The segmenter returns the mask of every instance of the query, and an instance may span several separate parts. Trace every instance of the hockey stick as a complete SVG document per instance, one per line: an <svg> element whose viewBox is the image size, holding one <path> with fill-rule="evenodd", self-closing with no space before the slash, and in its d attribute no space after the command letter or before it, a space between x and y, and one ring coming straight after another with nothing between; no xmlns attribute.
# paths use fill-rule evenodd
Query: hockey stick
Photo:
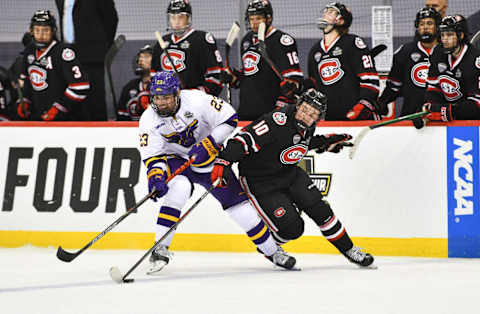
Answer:
<svg viewBox="0 0 480 314"><path fill-rule="evenodd" d="M156 191L154 190L147 195L142 199L133 207L129 209L103 231L99 234L85 246L79 250L73 253L66 251L60 246L58 247L57 254L57 258L65 262L70 262L77 257L115 227L128 216L132 213L150 198L151 198ZM175 171L172 175L168 177L166 181L167 183L171 180L176 176L185 170L191 165L195 158L192 157Z"/></svg>
<svg viewBox="0 0 480 314"><path fill-rule="evenodd" d="M371 49L370 53L373 58L380 54L382 52L387 49L387 46L383 44L379 44Z"/></svg>
<svg viewBox="0 0 480 314"><path fill-rule="evenodd" d="M221 182L219 177L207 190L179 219L151 248L123 275L118 267L114 266L110 268L109 273L112 279L113 280L118 283L130 283L135 280L132 278L127 278L149 254L154 251L169 234L175 230L178 226L203 199L210 194L210 192Z"/></svg>
<svg viewBox="0 0 480 314"><path fill-rule="evenodd" d="M476 45L477 43L480 39L480 31L476 31L478 32L471 38L470 43L472 45Z"/></svg>
<svg viewBox="0 0 480 314"><path fill-rule="evenodd" d="M163 39L159 31L155 31L155 35L160 46L160 47L164 52L176 75L180 82L182 88L185 88L186 86L181 78L177 69L168 51L168 45Z"/></svg>
<svg viewBox="0 0 480 314"><path fill-rule="evenodd" d="M105 64L107 78L109 83L111 95L112 95L113 106L116 108L117 104L117 101L114 88L112 75L111 68L113 61L115 57L121 48L122 48L126 41L126 37L123 35L119 35L114 41L112 45L109 49L106 55L104 60Z"/></svg>
<svg viewBox="0 0 480 314"><path fill-rule="evenodd" d="M265 37L266 25L262 22L259 26L258 30L259 50L259 51L261 55L269 65L277 77L282 81L285 80L283 76L279 71L271 59L270 59L266 50Z"/></svg>
<svg viewBox="0 0 480 314"><path fill-rule="evenodd" d="M240 30L240 27L238 21L234 21L226 39L225 54L225 64L228 69L229 67L229 56L230 50L233 44L233 43L237 37ZM231 88L230 83L227 83L227 87L226 94L227 102L231 104Z"/></svg>
<svg viewBox="0 0 480 314"><path fill-rule="evenodd" d="M355 153L358 148L359 144L369 131L380 127L388 125L407 120L411 120L422 117L423 116L429 113L428 111L424 111L416 113L400 117L396 119L384 121L367 127L363 128L355 138L353 142L353 145L350 150L349 154L349 158L353 160Z"/></svg>

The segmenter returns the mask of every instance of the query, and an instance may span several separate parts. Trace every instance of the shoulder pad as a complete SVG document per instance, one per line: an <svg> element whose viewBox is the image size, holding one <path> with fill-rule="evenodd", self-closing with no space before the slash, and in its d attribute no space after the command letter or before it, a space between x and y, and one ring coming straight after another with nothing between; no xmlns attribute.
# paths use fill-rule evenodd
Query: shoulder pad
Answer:
<svg viewBox="0 0 480 314"><path fill-rule="evenodd" d="M282 126L286 124L287 120L287 116L285 112L279 111L274 111L272 114L272 120L278 125Z"/></svg>
<svg viewBox="0 0 480 314"><path fill-rule="evenodd" d="M282 36L280 38L280 43L285 46L290 46L294 44L295 42L295 40L290 35L286 34L282 34Z"/></svg>

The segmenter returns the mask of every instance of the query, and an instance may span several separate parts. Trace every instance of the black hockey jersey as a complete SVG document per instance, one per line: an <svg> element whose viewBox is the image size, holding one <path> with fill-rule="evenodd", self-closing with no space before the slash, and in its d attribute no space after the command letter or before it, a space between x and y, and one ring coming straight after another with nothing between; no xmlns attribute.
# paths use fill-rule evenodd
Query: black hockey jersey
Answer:
<svg viewBox="0 0 480 314"><path fill-rule="evenodd" d="M138 121L140 117L148 105L149 101L149 84L145 84L140 77L131 80L123 87L119 101L117 109L117 118L120 120L127 120Z"/></svg>
<svg viewBox="0 0 480 314"><path fill-rule="evenodd" d="M55 104L68 110L67 119L75 119L76 113L81 111L82 102L86 99L90 86L86 72L82 68L77 58L75 50L72 46L64 43L60 43L54 40L42 53L32 44L26 47L23 53L23 61L24 69L21 78L25 79L24 92L24 100L31 103L30 108L32 120L41 120L40 116L47 111Z"/></svg>
<svg viewBox="0 0 480 314"><path fill-rule="evenodd" d="M248 32L241 41L242 73L240 81L240 103L238 112L240 120L254 120L258 118L263 114L269 112L275 108L277 100L287 103L294 101L293 99L288 99L281 95L280 88L280 80L275 74L267 62L262 58L258 48L258 39L256 33ZM268 34L265 39L266 50L269 57L284 78L300 81L304 77L299 65L299 61L296 42L293 37L277 29L273 28Z"/></svg>
<svg viewBox="0 0 480 314"><path fill-rule="evenodd" d="M262 117L245 127L230 140L225 151L220 153L219 157L233 162L240 161L239 166L240 175L245 177L259 180L270 179L283 175L293 167L296 167L308 151L308 146L315 129L315 125L303 133L300 133L296 127L295 112L295 105L289 105L263 115ZM234 141L241 143L243 149L237 152L234 148L230 149L230 141Z"/></svg>
<svg viewBox="0 0 480 314"><path fill-rule="evenodd" d="M398 97L403 96L404 100L401 115L406 115L421 111L426 91L426 80L428 75L429 57L438 46L436 46L431 49L425 49L419 41L415 41L406 44L397 49L393 57L392 67L388 76L385 88L380 97L380 102L387 104L393 101Z"/></svg>
<svg viewBox="0 0 480 314"><path fill-rule="evenodd" d="M4 84L5 84L5 80L4 82L0 81L0 121L7 120L9 120L9 116L7 108L7 103L6 90Z"/></svg>
<svg viewBox="0 0 480 314"><path fill-rule="evenodd" d="M454 119L461 120L480 119L480 51L469 45L465 45L462 50L458 58L454 59L452 55L443 53L441 49L437 49L432 55L430 59L431 64L429 70L427 81L427 90L425 98L425 102L438 103L442 104L447 103L453 104L452 111Z"/></svg>
<svg viewBox="0 0 480 314"><path fill-rule="evenodd" d="M314 81L316 88L326 94L328 100L327 105L326 120L347 120L346 115L359 100L364 99L375 105L379 92L379 79L373 59L367 46L361 38L352 34L346 34L337 38L330 46L326 47L323 39L314 45L309 52L308 61L308 75L310 79Z"/></svg>
<svg viewBox="0 0 480 314"><path fill-rule="evenodd" d="M216 41L212 33L191 29L179 38L172 34L163 35L163 39L168 45L169 54L175 66L186 89L201 89L210 94L217 96L222 92L223 84L219 79L222 66L222 58L217 48ZM152 69L156 71L164 70L173 71L173 67L157 42L153 48L152 65Z"/></svg>

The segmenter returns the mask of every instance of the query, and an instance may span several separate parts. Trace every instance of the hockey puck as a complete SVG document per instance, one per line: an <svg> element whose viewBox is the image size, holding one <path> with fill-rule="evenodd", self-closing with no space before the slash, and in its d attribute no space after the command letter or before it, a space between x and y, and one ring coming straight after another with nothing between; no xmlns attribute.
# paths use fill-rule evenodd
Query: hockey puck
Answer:
<svg viewBox="0 0 480 314"><path fill-rule="evenodd" d="M124 279L123 282L126 283L133 283L134 281L134 279Z"/></svg>

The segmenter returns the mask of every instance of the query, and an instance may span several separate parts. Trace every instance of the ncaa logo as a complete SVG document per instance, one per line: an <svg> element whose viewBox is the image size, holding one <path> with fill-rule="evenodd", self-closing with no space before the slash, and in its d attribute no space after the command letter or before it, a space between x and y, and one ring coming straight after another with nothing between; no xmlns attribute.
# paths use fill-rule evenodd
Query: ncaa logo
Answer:
<svg viewBox="0 0 480 314"><path fill-rule="evenodd" d="M250 51L249 51L244 54L242 58L243 60L244 70L244 74L247 75L252 75L258 72L259 70L258 65L260 61L260 55L257 53Z"/></svg>
<svg viewBox="0 0 480 314"><path fill-rule="evenodd" d="M185 53L179 50L175 50L171 49L173 50L168 50L168 52L174 64L176 69L180 72L186 68L185 63ZM174 70L166 54L162 52L161 59L161 65L163 70L168 71L174 71Z"/></svg>
<svg viewBox="0 0 480 314"><path fill-rule="evenodd" d="M429 64L428 62L420 62L413 67L411 71L411 79L412 81L416 86L424 88L426 85L426 80L428 76Z"/></svg>
<svg viewBox="0 0 480 314"><path fill-rule="evenodd" d="M331 59L326 59L321 62L318 66L318 70L322 81L324 85L329 85L333 84L338 81L344 76L344 72L341 68L340 62L338 58L329 58Z"/></svg>
<svg viewBox="0 0 480 314"><path fill-rule="evenodd" d="M439 84L442 91L445 97L448 101L453 101L457 100L463 96L463 95L460 91L460 86L459 81L455 79L445 75L441 75L439 78Z"/></svg>
<svg viewBox="0 0 480 314"><path fill-rule="evenodd" d="M297 144L297 145L292 146L282 151L280 155L280 161L284 164L295 164L301 161L308 151L308 147L305 145L301 144Z"/></svg>
<svg viewBox="0 0 480 314"><path fill-rule="evenodd" d="M28 68L29 77L31 82L32 88L36 91L40 91L45 90L48 86L48 85L46 81L47 77L47 73L46 70L40 67L36 66L32 66Z"/></svg>

